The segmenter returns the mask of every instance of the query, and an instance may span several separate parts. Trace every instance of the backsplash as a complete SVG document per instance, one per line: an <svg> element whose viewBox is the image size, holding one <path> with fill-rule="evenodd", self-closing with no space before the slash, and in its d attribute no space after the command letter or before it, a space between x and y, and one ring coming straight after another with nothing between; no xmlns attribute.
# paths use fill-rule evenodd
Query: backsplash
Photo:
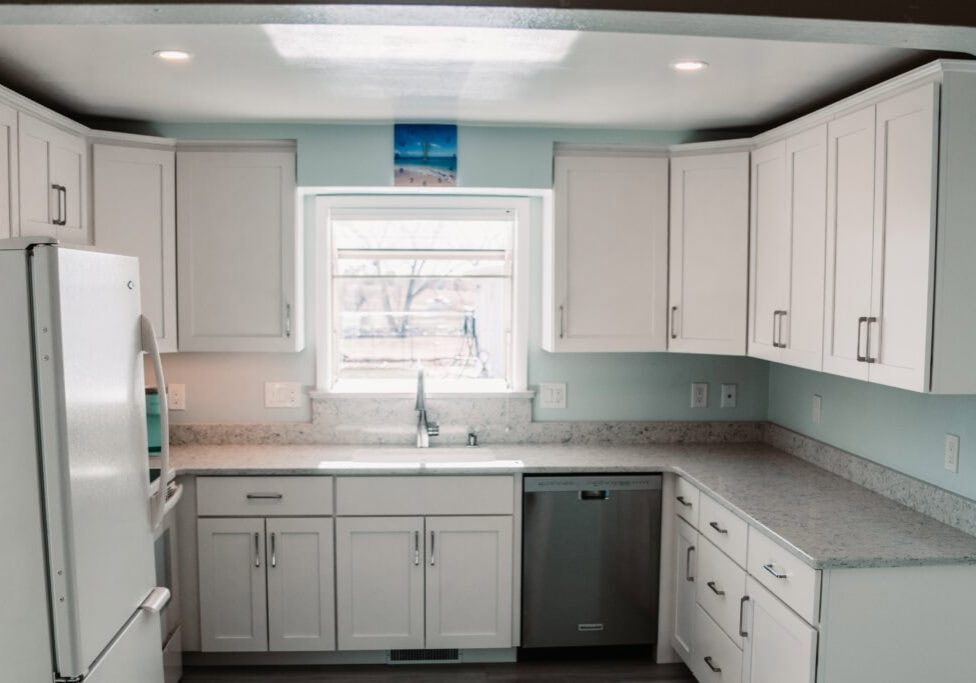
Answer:
<svg viewBox="0 0 976 683"><path fill-rule="evenodd" d="M570 443L583 444L606 443L632 444L649 443L712 443L760 441L763 423L755 421L564 421L534 422L532 418L532 398L500 398L427 398L430 418L440 424L440 436L433 438L432 444L464 445L469 432L476 432L480 443ZM323 443L409 445L415 442L417 414L414 409L415 398L339 397L320 396L312 399L312 422L177 424L170 425L173 445L234 443L245 444L302 444Z"/></svg>

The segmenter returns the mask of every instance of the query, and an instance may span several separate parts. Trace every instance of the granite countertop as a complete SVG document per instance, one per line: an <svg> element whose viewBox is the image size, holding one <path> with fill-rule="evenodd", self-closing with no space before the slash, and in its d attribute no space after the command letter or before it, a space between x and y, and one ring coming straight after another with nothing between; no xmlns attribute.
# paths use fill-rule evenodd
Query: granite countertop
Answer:
<svg viewBox="0 0 976 683"><path fill-rule="evenodd" d="M326 445L199 445L172 447L172 467L181 475L205 475L494 474L673 472L691 481L816 569L976 563L976 538L763 443L744 444L605 446L548 445L492 446L477 449L485 460L452 465L457 456L471 458L472 450L438 446L423 453L411 447ZM426 467L417 461L421 455L432 460Z"/></svg>

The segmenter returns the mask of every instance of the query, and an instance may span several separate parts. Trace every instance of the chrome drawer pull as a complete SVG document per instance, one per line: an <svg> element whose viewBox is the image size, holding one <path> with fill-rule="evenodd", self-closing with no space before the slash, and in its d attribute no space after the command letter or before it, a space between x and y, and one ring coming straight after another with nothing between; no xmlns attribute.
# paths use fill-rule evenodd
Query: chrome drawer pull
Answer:
<svg viewBox="0 0 976 683"><path fill-rule="evenodd" d="M435 566L435 531L430 531L430 566Z"/></svg>
<svg viewBox="0 0 976 683"><path fill-rule="evenodd" d="M722 668L718 667L713 664L711 655L704 657L704 661L708 666L712 672L717 673L722 673Z"/></svg>
<svg viewBox="0 0 976 683"><path fill-rule="evenodd" d="M255 565L258 569L261 566L260 561L260 537L258 532L254 532Z"/></svg>
<svg viewBox="0 0 976 683"><path fill-rule="evenodd" d="M720 596L725 596L725 591L721 590L716 587L716 581L710 581L705 584L717 595Z"/></svg>
<svg viewBox="0 0 976 683"><path fill-rule="evenodd" d="M767 572L773 576L778 579L787 579L788 575L785 573L780 573L776 571L772 563L762 565L762 568Z"/></svg>
<svg viewBox="0 0 976 683"><path fill-rule="evenodd" d="M270 536L271 544L271 567L275 569L277 565L276 556L276 535L273 531Z"/></svg>
<svg viewBox="0 0 976 683"><path fill-rule="evenodd" d="M744 611L745 603L750 600L749 596L743 596L740 601L739 628L739 635L744 638L749 636L748 632L745 631L743 627Z"/></svg>
<svg viewBox="0 0 976 683"><path fill-rule="evenodd" d="M692 503L687 501L684 497L680 495L676 497L676 499L679 503L686 507L692 507L693 505Z"/></svg>
<svg viewBox="0 0 976 683"><path fill-rule="evenodd" d="M248 493L245 497L249 500L279 500L283 499L283 494L279 493Z"/></svg>
<svg viewBox="0 0 976 683"><path fill-rule="evenodd" d="M717 532L721 534L728 534L728 529L722 529L718 524L718 523L713 521L709 523L709 526L713 528Z"/></svg>
<svg viewBox="0 0 976 683"><path fill-rule="evenodd" d="M412 533L414 533L414 565L419 567L420 563L420 554L419 541L420 531L416 530Z"/></svg>
<svg viewBox="0 0 976 683"><path fill-rule="evenodd" d="M689 546L686 552L686 570L685 575L686 581L690 582L694 582L694 576L692 576L690 571L691 553L696 550L694 545Z"/></svg>

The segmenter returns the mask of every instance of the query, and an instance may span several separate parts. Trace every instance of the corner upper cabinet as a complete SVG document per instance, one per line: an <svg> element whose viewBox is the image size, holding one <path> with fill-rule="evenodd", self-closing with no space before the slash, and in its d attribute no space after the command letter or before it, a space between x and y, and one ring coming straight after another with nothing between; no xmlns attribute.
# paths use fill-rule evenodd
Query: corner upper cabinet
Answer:
<svg viewBox="0 0 976 683"><path fill-rule="evenodd" d="M746 351L749 207L749 152L707 152L685 156L682 151L671 160L669 330L668 351L743 356Z"/></svg>
<svg viewBox="0 0 976 683"><path fill-rule="evenodd" d="M0 239L8 238L18 234L17 162L17 112L12 108L0 103Z"/></svg>
<svg viewBox="0 0 976 683"><path fill-rule="evenodd" d="M138 257L140 267L142 310L154 325L161 352L177 352L177 313L175 213L176 209L175 168L175 153L171 142L161 141L156 144L94 144L92 148L93 162L93 221L95 246L101 250Z"/></svg>
<svg viewBox="0 0 976 683"><path fill-rule="evenodd" d="M668 231L667 214L668 158L638 153L557 150L554 167L554 220L546 228L544 240L544 294L543 349L556 352L617 352L662 351L666 349L667 250Z"/></svg>
<svg viewBox="0 0 976 683"><path fill-rule="evenodd" d="M77 244L91 244L88 199L88 175L89 165L87 140L82 134L59 127L21 111L18 115L19 194L20 234L24 236L42 235Z"/></svg>
<svg viewBox="0 0 976 683"><path fill-rule="evenodd" d="M184 145L177 150L177 235L179 347L181 351L300 351L304 343L301 274L301 242L295 218L296 186L296 153L293 145Z"/></svg>

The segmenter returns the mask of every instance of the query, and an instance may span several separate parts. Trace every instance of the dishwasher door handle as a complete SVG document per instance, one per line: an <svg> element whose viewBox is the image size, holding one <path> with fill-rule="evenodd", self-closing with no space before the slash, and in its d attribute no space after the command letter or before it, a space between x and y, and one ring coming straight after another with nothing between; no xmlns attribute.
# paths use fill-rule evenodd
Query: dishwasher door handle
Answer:
<svg viewBox="0 0 976 683"><path fill-rule="evenodd" d="M607 500L610 496L610 492L607 490L581 490L579 493L579 499L583 501L592 500Z"/></svg>

